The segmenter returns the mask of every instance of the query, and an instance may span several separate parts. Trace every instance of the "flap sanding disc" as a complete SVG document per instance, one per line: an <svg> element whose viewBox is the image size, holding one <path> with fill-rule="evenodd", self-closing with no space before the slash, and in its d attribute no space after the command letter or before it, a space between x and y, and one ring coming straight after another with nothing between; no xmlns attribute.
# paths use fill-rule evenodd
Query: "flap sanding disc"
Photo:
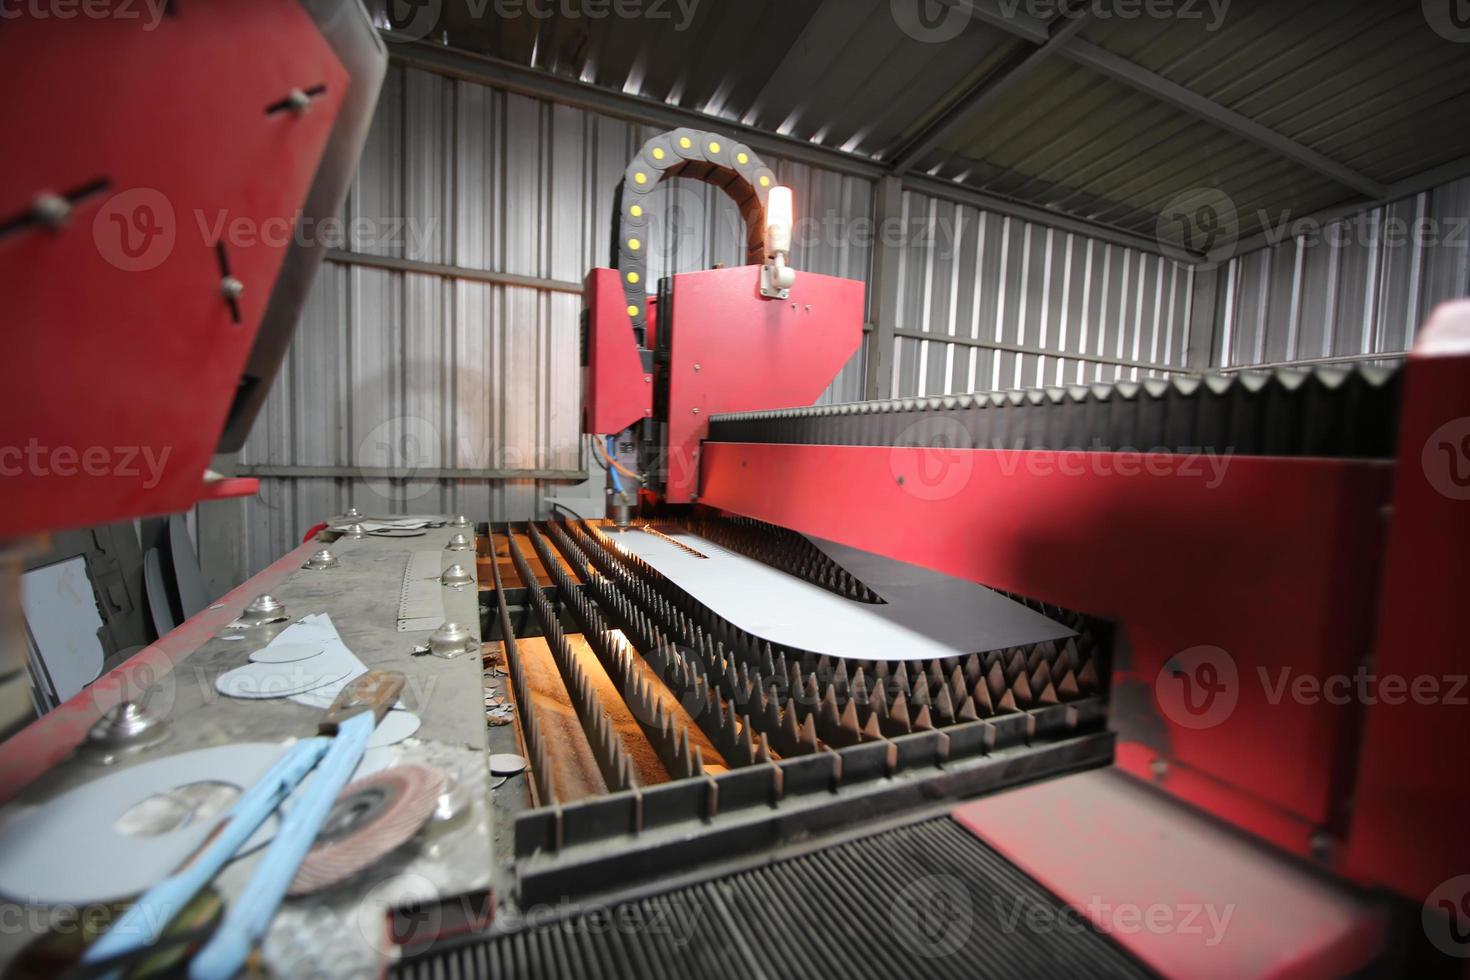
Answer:
<svg viewBox="0 0 1470 980"><path fill-rule="evenodd" d="M288 892L293 896L307 894L327 888L370 866L414 836L434 812L445 781L440 770L420 765L406 765L390 768L346 786L334 804L313 847L302 862Z"/></svg>

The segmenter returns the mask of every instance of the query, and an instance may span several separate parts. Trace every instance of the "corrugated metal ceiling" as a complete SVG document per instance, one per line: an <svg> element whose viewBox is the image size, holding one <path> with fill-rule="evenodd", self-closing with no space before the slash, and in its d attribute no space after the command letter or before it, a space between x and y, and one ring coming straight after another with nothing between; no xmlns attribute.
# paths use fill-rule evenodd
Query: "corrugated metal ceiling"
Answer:
<svg viewBox="0 0 1470 980"><path fill-rule="evenodd" d="M1435 32L1419 0L1352 0L1284 3L1277 0L1092 0L1081 4L1090 19L1079 35L989 106L960 121L915 162L918 169L1000 197L1173 243L1168 214L1181 195L1208 189L1227 194L1237 211L1241 238L1289 214L1296 217L1363 198L1363 192L1229 129L1077 63L1068 51L1085 44L1129 61L1388 187L1470 154L1470 47ZM1048 4L993 0L443 0L431 37L451 46L803 140L872 160L893 161L935 119L976 88L1003 76L1037 48L1033 35ZM901 30L896 11L916 6L981 9L955 37L934 44ZM1149 17L1152 9L1172 9L1174 17ZM376 0L384 24L388 0Z"/></svg>

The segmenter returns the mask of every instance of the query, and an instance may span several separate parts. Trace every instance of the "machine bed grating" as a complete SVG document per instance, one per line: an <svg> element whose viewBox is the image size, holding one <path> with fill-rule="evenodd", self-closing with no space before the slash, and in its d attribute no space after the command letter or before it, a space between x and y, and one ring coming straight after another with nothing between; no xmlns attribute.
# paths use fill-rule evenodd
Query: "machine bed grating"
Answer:
<svg viewBox="0 0 1470 980"><path fill-rule="evenodd" d="M1149 973L1104 937L1067 912L1053 896L945 816L880 833L661 894L564 917L558 921L492 936L457 939L455 947L404 960L390 974L402 980L460 980L474 977L607 980L757 978L801 980L816 976L885 980L902 974L941 978L1067 976L1146 977Z"/></svg>

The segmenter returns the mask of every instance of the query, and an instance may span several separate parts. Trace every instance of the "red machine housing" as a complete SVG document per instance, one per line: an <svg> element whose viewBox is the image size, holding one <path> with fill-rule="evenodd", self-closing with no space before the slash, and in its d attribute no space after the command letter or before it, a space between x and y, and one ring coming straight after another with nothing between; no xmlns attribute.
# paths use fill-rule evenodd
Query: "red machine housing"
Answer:
<svg viewBox="0 0 1470 980"><path fill-rule="evenodd" d="M1397 462L1232 457L1220 472L1176 457L1133 454L707 443L703 448L702 503L1118 622L1111 702L1120 768L1242 829L1364 884L1389 887L1417 901L1470 865L1470 841L1461 831L1470 812L1470 791L1457 775L1465 711L1448 697L1465 671L1455 612L1470 583L1460 548L1470 535L1470 371L1470 303L1442 308L1423 334L1407 366ZM1364 668L1377 678L1436 679L1439 701L1327 696L1329 680L1356 677ZM1167 682L1184 676L1199 683L1197 701L1181 705ZM1293 685L1300 677L1312 678L1320 694L1304 698Z"/></svg>
<svg viewBox="0 0 1470 980"><path fill-rule="evenodd" d="M584 301L587 318L584 372L584 433L594 435L612 435L620 433L653 414L653 374L645 369L617 271L612 269L593 269L587 277L584 286Z"/></svg>
<svg viewBox="0 0 1470 980"><path fill-rule="evenodd" d="M654 417L655 391L666 391L667 479L662 498L669 504L688 504L697 498L701 443L708 435L710 415L776 407L811 406L862 345L865 286L860 282L801 271L787 300L764 299L760 294L761 267L752 265L673 275L670 310L659 310L656 300L650 300L650 346L666 347L669 357L652 372L645 371L615 269L595 269L586 280L587 340L585 431L590 434L618 434L641 419Z"/></svg>
<svg viewBox="0 0 1470 980"><path fill-rule="evenodd" d="M707 436L712 415L775 407L811 406L861 346L866 287L861 282L804 272L800 273L787 301L760 297L760 269L754 265L676 275L674 279L668 379L668 475L664 501L673 504L691 503L698 494L700 445Z"/></svg>
<svg viewBox="0 0 1470 980"><path fill-rule="evenodd" d="M5 122L10 133L55 135L5 157L0 185L0 284L7 320L25 327L9 332L4 382L7 406L0 423L7 506L0 508L0 538L185 510L204 496L255 491L255 480L205 486L204 480L296 225L346 93L349 75L309 16L295 0L258 0L249 4L198 2L152 26L146 43L134 43L147 18L107 17L26 17L5 23L0 73L11 82ZM53 226L34 217L37 199L69 201L70 218ZM309 94L309 108L290 107L292 92ZM99 79L126 79L126 86L98 88ZM227 277L244 287L236 296L224 285ZM209 98L179 98L179 92L209 92Z"/></svg>

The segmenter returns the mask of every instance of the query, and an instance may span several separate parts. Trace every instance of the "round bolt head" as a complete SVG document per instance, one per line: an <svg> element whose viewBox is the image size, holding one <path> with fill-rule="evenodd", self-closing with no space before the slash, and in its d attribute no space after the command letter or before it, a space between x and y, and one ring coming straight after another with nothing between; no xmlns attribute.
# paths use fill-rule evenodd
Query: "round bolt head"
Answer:
<svg viewBox="0 0 1470 980"><path fill-rule="evenodd" d="M354 506L349 508L344 516L349 519L358 519L363 516L357 507Z"/></svg>
<svg viewBox="0 0 1470 980"><path fill-rule="evenodd" d="M453 551L468 551L472 547L470 539L465 535L461 533L453 536L446 547L446 550Z"/></svg>
<svg viewBox="0 0 1470 980"><path fill-rule="evenodd" d="M224 298L228 300L238 300L243 294L245 290L245 286L243 282L237 278L232 276L226 276L221 281L221 293Z"/></svg>
<svg viewBox="0 0 1470 980"><path fill-rule="evenodd" d="M310 109L312 102L312 98L305 91L298 89L292 89L288 96L287 100L291 110L298 113L302 113Z"/></svg>
<svg viewBox="0 0 1470 980"><path fill-rule="evenodd" d="M353 539L360 539L366 537L366 531L360 523L354 523L347 528L346 537Z"/></svg>
<svg viewBox="0 0 1470 980"><path fill-rule="evenodd" d="M52 192L42 192L33 200L32 213L36 221L48 228L56 230L68 223L72 213L72 204L65 198Z"/></svg>
<svg viewBox="0 0 1470 980"><path fill-rule="evenodd" d="M467 516L461 514L456 516L450 523L450 527L456 527L461 528L470 526L471 522Z"/></svg>
<svg viewBox="0 0 1470 980"><path fill-rule="evenodd" d="M475 580L465 567L459 564L453 564L441 575L441 584L446 587L461 588L473 584Z"/></svg>
<svg viewBox="0 0 1470 980"><path fill-rule="evenodd" d="M454 622L447 622L432 633L429 639L429 651L435 656L447 659L454 659L467 653L473 637L467 628Z"/></svg>
<svg viewBox="0 0 1470 980"><path fill-rule="evenodd" d="M169 725L163 717L151 711L141 702L124 702L107 711L88 731L80 753L83 758L95 764L111 765L127 754L156 745L166 739L170 733Z"/></svg>
<svg viewBox="0 0 1470 980"><path fill-rule="evenodd" d="M276 621L285 618L285 606L278 600L268 594L263 594L252 600L245 608L240 618L246 623L257 624Z"/></svg>
<svg viewBox="0 0 1470 980"><path fill-rule="evenodd" d="M316 552L302 567L311 570L324 570L336 567L341 563L329 549L322 549Z"/></svg>

